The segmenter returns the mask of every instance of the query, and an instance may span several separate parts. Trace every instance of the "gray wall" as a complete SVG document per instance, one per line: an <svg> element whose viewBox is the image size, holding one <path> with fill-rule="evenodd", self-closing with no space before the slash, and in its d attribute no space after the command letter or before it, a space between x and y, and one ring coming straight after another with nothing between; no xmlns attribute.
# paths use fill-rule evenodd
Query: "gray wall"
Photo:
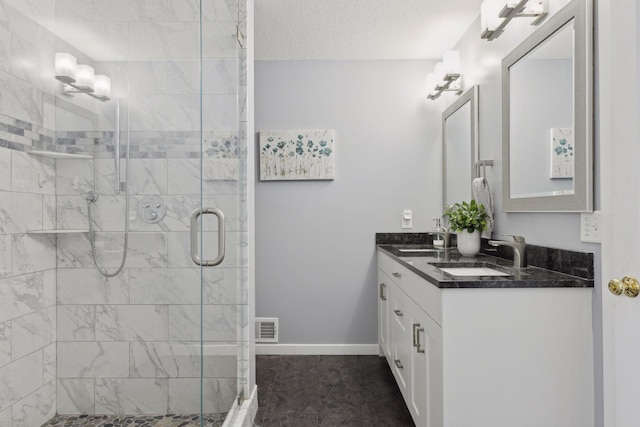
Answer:
<svg viewBox="0 0 640 427"><path fill-rule="evenodd" d="M433 225L432 219L441 215L441 160L439 104L426 101L425 77L435 64L430 61L411 61L315 62L256 62L255 93L256 131L294 129L335 129L336 177L334 181L281 182L257 182L256 187L256 317L280 317L280 343L299 344L372 344L377 342L375 232L400 231L402 209L413 209L413 231L423 231Z"/></svg>

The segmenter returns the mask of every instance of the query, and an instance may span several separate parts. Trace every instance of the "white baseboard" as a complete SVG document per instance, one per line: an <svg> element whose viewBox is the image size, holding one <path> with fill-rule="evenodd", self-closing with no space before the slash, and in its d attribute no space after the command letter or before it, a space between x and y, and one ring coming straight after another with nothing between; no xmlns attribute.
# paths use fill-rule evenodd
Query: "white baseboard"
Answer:
<svg viewBox="0 0 640 427"><path fill-rule="evenodd" d="M256 343L255 347L257 355L378 355L378 344L268 344Z"/></svg>

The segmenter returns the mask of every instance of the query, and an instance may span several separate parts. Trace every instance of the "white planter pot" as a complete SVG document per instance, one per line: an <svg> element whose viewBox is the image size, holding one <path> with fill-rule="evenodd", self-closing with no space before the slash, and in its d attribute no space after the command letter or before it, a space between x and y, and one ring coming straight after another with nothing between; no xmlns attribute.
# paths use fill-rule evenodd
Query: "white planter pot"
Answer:
<svg viewBox="0 0 640 427"><path fill-rule="evenodd" d="M481 235L479 230L475 230L472 234L465 230L457 233L457 243L458 251L462 254L460 255L471 257L476 255L480 251Z"/></svg>

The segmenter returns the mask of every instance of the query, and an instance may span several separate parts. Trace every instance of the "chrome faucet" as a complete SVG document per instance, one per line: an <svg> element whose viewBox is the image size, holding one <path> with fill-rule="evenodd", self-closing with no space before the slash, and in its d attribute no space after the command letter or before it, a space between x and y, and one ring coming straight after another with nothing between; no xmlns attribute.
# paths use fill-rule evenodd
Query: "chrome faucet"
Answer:
<svg viewBox="0 0 640 427"><path fill-rule="evenodd" d="M514 241L490 240L488 242L489 245L494 246L509 246L513 248L514 254L514 262L513 267L517 269L527 267L526 254L526 244L524 236L512 235L504 235L513 237Z"/></svg>
<svg viewBox="0 0 640 427"><path fill-rule="evenodd" d="M433 219L436 223L435 231L426 232L430 235L443 237L444 244L443 248L449 248L451 245L450 241L451 241L450 237L451 233L445 228L441 226L440 219L440 218Z"/></svg>

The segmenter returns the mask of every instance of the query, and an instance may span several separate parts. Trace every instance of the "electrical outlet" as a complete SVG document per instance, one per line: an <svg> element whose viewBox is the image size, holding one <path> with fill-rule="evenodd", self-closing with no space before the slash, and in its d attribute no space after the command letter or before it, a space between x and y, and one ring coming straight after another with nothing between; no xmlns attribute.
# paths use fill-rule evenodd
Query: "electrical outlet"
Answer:
<svg viewBox="0 0 640 427"><path fill-rule="evenodd" d="M597 243L601 243L601 211L595 211L591 213L581 213L580 238L581 242Z"/></svg>

